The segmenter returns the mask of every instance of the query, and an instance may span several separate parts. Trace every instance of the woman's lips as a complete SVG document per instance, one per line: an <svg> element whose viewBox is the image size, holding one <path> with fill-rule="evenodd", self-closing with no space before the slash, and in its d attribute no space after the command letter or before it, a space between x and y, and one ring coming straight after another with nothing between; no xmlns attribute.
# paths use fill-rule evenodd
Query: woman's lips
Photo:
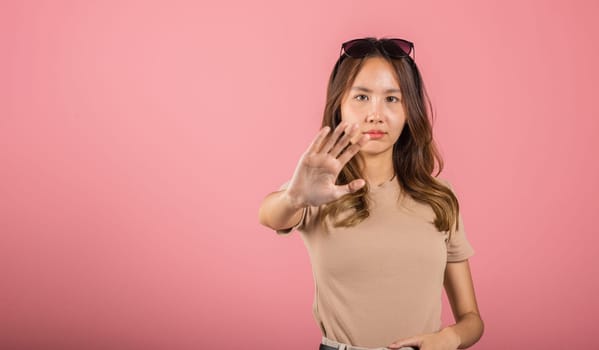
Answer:
<svg viewBox="0 0 599 350"><path fill-rule="evenodd" d="M378 139L382 138L385 134L386 133L380 132L367 132L366 134L370 135L370 139Z"/></svg>

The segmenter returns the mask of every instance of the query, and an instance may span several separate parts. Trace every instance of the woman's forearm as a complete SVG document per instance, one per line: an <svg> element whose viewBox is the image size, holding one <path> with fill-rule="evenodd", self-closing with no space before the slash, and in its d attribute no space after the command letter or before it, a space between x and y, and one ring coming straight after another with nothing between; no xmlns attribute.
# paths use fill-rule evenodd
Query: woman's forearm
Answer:
<svg viewBox="0 0 599 350"><path fill-rule="evenodd" d="M461 317L458 322L450 326L444 328L441 332L453 332L459 340L459 344L458 349L464 349L469 347L476 343L481 338L484 331L484 323L478 314L474 313L468 313Z"/></svg>
<svg viewBox="0 0 599 350"><path fill-rule="evenodd" d="M293 226L298 223L302 216L302 212L304 208L296 199L285 190L283 191L275 192L268 195L263 201L259 210L259 222L263 225L275 230L288 228Z"/></svg>

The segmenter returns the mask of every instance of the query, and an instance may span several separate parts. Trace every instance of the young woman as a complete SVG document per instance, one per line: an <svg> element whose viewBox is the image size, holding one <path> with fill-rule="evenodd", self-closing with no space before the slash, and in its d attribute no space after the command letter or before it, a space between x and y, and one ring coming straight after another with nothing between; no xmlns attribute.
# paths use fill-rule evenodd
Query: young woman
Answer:
<svg viewBox="0 0 599 350"><path fill-rule="evenodd" d="M441 173L443 162L434 143L428 108L430 104L418 69L412 56L414 44L404 39L364 38L351 40L342 44L342 51L329 80L322 127L299 161L292 178L264 199L259 212L260 222L280 234L299 231L310 255L315 287L313 315L322 333L321 349L394 349L449 350L471 347L483 334L483 324L477 305L468 259L475 253L465 233L457 199L448 181L432 175L436 160ZM444 286L457 323L441 328L441 294Z"/></svg>

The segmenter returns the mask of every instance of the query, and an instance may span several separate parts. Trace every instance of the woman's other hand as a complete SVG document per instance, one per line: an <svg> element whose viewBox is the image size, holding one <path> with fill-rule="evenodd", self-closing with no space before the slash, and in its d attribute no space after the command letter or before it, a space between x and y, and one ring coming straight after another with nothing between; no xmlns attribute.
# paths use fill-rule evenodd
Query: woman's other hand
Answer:
<svg viewBox="0 0 599 350"><path fill-rule="evenodd" d="M389 349L399 349L403 347L415 347L421 350L457 350L461 342L458 335L451 328L447 327L437 332L417 335L409 338L399 339L386 347Z"/></svg>

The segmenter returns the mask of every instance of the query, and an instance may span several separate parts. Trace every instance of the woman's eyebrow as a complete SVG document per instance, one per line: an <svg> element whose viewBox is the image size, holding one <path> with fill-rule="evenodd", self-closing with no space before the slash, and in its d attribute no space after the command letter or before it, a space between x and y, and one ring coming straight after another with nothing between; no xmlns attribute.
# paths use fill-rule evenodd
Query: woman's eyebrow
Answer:
<svg viewBox="0 0 599 350"><path fill-rule="evenodd" d="M357 90L367 92L369 93L373 91L369 89L361 86L355 86L350 89L355 90ZM389 89L384 92L386 93L397 93L401 92L401 89L397 89L393 88L394 89Z"/></svg>

